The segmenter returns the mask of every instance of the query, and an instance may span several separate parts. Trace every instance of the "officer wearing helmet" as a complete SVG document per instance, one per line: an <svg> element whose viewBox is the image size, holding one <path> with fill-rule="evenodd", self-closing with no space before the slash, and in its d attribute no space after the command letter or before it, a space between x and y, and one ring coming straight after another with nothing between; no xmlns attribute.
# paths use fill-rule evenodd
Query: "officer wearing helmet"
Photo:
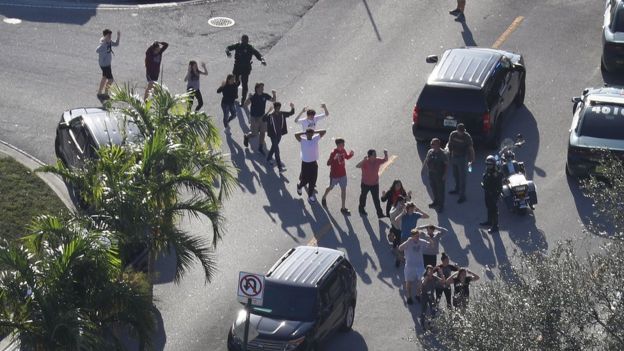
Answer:
<svg viewBox="0 0 624 351"><path fill-rule="evenodd" d="M479 224L483 226L491 226L487 233L498 232L498 212L497 203L502 191L503 176L496 164L496 160L494 156L488 155L485 161L486 169L483 175L483 179L481 184L484 190L486 209L487 207L487 220Z"/></svg>

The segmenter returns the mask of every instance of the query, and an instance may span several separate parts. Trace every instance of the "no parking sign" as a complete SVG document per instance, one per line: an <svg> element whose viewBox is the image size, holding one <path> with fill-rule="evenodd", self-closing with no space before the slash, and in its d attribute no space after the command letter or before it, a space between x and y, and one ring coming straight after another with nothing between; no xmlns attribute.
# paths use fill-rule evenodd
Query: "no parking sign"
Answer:
<svg viewBox="0 0 624 351"><path fill-rule="evenodd" d="M238 287L238 293L237 291L238 300L243 303L247 303L250 298L251 300L251 304L257 306L262 306L263 300L264 291L265 283L265 279L264 275L257 274L245 272L239 272Z"/></svg>

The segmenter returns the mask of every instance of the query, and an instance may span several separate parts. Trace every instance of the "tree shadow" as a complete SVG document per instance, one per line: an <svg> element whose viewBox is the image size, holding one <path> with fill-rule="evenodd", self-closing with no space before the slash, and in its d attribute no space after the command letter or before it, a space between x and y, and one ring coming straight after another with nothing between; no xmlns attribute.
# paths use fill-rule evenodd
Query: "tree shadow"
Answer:
<svg viewBox="0 0 624 351"><path fill-rule="evenodd" d="M566 175L568 186L572 195L578 215L582 225L587 226L593 223L597 223L601 221L596 215L593 206L593 200L585 196L581 187L581 181L574 177Z"/></svg>
<svg viewBox="0 0 624 351"><path fill-rule="evenodd" d="M43 9L39 9L35 10L27 4L18 4L4 5L0 5L0 14L8 18L16 18L25 21L32 22L55 23L60 23L78 25L83 25L90 21L96 14L96 9L78 8L74 9L62 8L54 8L53 6L49 6Z"/></svg>

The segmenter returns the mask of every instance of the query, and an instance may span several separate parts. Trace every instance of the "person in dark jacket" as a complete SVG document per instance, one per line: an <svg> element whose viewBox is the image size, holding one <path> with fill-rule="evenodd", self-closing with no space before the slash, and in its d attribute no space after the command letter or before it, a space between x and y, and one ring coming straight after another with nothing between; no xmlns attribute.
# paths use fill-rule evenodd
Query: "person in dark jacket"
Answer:
<svg viewBox="0 0 624 351"><path fill-rule="evenodd" d="M408 201L412 201L411 200L412 191L406 192L400 180L396 179L388 190L382 192L381 201L386 202L386 214L389 218L392 207L396 206L398 201L401 196Z"/></svg>
<svg viewBox="0 0 624 351"><path fill-rule="evenodd" d="M241 105L243 105L247 96L248 88L248 79L252 69L252 59L254 55L263 65L266 65L266 61L263 57L253 46L249 44L249 37L246 35L242 35L240 43L229 45L226 49L226 55L231 58L231 51L235 51L233 73L238 84L242 83L242 94Z"/></svg>
<svg viewBox="0 0 624 351"><path fill-rule="evenodd" d="M267 156L267 160L271 165L274 162L272 158L275 154L275 161L280 172L284 172L285 170L280 158L279 144L283 135L287 134L286 118L295 114L295 108L292 102L290 104L291 110L288 112L284 112L280 111L281 107L281 102L274 102L273 105L269 112L262 117L267 124L267 133L272 143L271 147Z"/></svg>
<svg viewBox="0 0 624 351"><path fill-rule="evenodd" d="M502 187L503 177L501 172L497 168L494 156L488 155L485 162L486 166L486 170L483 175L483 180L481 184L484 190L486 209L487 207L487 220L479 224L483 226L491 226L487 233L498 232L498 212L497 203L502 191Z"/></svg>
<svg viewBox="0 0 624 351"><path fill-rule="evenodd" d="M259 137L258 144L258 152L265 156L264 148L265 146L265 137L267 129L266 124L262 119L266 111L266 104L268 101L275 102L277 99L276 91L272 89L272 95L266 94L264 91L264 83L258 82L255 86L255 93L250 95L243 105L246 107L250 105L249 113L250 131L249 133L244 135L243 143L245 147L248 147L250 138L257 136Z"/></svg>
<svg viewBox="0 0 624 351"><path fill-rule="evenodd" d="M221 93L222 95L221 105L223 113L223 122L225 127L225 131L229 133L229 122L234 119L237 115L236 108L235 104L238 97L238 85L233 74L229 74L217 90L217 93Z"/></svg>
<svg viewBox="0 0 624 351"><path fill-rule="evenodd" d="M162 54L168 47L168 43L155 41L152 45L150 45L146 51L145 61L147 85L144 96L145 101L153 88L154 84L158 81L160 72L162 58Z"/></svg>

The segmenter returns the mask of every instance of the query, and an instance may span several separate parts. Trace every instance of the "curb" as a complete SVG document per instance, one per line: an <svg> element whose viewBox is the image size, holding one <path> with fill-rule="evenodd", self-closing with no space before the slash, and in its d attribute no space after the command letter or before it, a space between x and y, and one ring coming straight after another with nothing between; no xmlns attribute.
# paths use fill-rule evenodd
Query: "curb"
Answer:
<svg viewBox="0 0 624 351"><path fill-rule="evenodd" d="M56 9L75 10L136 10L147 9L170 8L182 6L190 6L199 5L214 2L217 0L192 0L176 2L158 3L140 5L102 4L74 4L70 2L66 2L62 1L58 2L50 1L29 1L27 0L22 3L0 1L0 6L34 8Z"/></svg>
<svg viewBox="0 0 624 351"><path fill-rule="evenodd" d="M47 173L34 172L35 169L45 165L45 163L22 150L4 141L0 140L0 153L4 154L14 159L32 171L52 189L69 210L75 211L75 207L70 197L69 193L65 184L61 178L55 175Z"/></svg>

